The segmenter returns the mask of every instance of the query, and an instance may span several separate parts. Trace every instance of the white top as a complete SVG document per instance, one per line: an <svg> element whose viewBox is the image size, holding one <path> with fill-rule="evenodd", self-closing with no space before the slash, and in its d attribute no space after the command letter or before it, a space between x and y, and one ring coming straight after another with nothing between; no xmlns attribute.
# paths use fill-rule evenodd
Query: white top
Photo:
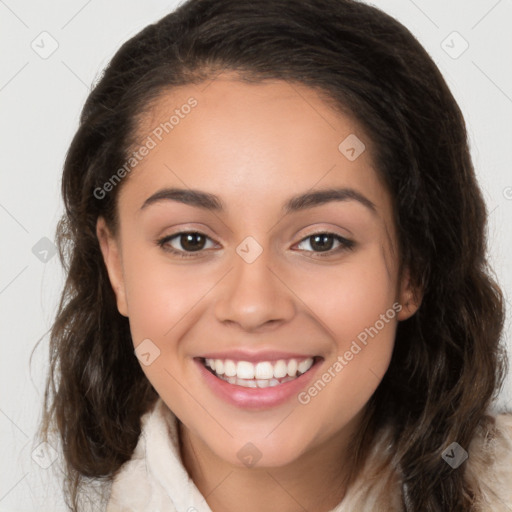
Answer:
<svg viewBox="0 0 512 512"><path fill-rule="evenodd" d="M180 454L177 418L159 397L153 409L142 417L142 431L131 459L121 467L112 484L110 497L106 512L212 512L205 500L185 469ZM510 512L512 508L512 414L501 414L496 416L498 430L491 436L479 431L469 446L469 458L464 462L466 479L473 485L477 482L483 490L483 499L478 510L493 512ZM377 439L356 482L351 485L342 502L330 512L402 512L398 477L389 464L391 454L387 440L388 433L384 432Z"/></svg>

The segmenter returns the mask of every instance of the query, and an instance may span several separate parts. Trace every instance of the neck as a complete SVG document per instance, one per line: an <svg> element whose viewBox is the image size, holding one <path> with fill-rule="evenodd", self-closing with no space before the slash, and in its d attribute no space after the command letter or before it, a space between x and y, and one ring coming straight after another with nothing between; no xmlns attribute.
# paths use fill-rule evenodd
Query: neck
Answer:
<svg viewBox="0 0 512 512"><path fill-rule="evenodd" d="M247 468L234 465L220 458L207 447L204 442L179 422L182 461L189 475L207 502L213 512L259 512L263 510L270 512L302 512L306 510L315 510L315 512L329 512L339 504L344 498L352 468L350 463L352 459L351 440L361 419L359 414L344 431L316 446L285 466L275 467L259 467Z"/></svg>

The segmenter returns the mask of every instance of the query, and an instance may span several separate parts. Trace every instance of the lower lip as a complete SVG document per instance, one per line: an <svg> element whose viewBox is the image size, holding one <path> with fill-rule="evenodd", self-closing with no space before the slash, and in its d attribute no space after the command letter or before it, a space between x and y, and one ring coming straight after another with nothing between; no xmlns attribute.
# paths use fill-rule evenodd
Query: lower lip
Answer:
<svg viewBox="0 0 512 512"><path fill-rule="evenodd" d="M217 377L206 368L200 359L193 359L207 384L214 393L221 398L231 404L241 408L256 409L260 409L274 407L284 403L292 397L298 395L300 391L306 387L312 379L318 368L321 362L315 360L315 364L305 373L291 381L271 387L261 388L247 388L229 383Z"/></svg>

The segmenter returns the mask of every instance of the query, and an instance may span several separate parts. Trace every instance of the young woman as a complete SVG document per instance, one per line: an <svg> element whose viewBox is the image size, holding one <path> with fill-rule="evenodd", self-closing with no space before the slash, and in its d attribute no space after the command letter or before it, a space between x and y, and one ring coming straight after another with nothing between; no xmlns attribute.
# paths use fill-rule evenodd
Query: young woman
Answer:
<svg viewBox="0 0 512 512"><path fill-rule="evenodd" d="M490 406L502 384L507 363L500 342L504 312L502 293L487 271L485 237L486 210L471 163L462 114L434 62L406 28L376 8L350 0L191 0L123 45L88 98L65 164L62 188L66 211L57 234L68 275L51 341L51 373L48 384L43 432L57 425L66 463L70 509L83 511L95 498L88 483L100 483L100 503L109 511L408 511L504 511L512 509L512 415L490 413Z"/></svg>

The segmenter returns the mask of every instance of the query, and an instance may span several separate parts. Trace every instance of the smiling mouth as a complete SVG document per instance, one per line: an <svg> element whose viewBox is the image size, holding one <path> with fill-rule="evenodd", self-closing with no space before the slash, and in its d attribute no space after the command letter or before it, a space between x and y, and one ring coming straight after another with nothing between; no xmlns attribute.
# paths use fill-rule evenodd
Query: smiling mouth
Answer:
<svg viewBox="0 0 512 512"><path fill-rule="evenodd" d="M264 361L254 364L247 361L240 361L200 358L200 360L207 370L218 378L231 384L247 388L264 388L277 386L281 384L295 380L309 371L317 363L323 358L316 356L300 360L296 359L280 360L272 362L268 361Z"/></svg>

